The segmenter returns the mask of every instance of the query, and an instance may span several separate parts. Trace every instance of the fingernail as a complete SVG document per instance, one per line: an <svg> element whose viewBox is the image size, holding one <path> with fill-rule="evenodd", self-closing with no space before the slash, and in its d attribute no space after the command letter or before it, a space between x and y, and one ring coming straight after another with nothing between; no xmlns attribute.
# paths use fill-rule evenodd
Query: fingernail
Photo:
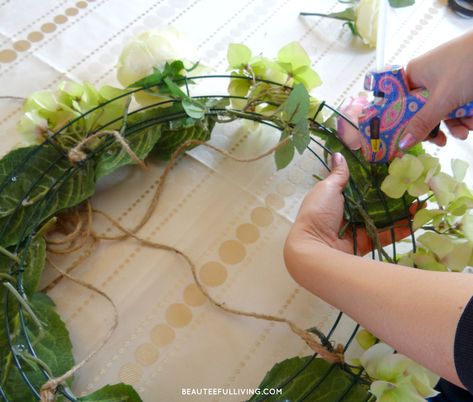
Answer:
<svg viewBox="0 0 473 402"><path fill-rule="evenodd" d="M414 145L416 141L416 137L412 134L408 133L402 137L399 142L398 147L402 150L406 150L413 146Z"/></svg>
<svg viewBox="0 0 473 402"><path fill-rule="evenodd" d="M332 169L336 168L338 166L342 163L343 159L343 158L342 154L337 152L338 153L334 153L331 158L331 163Z"/></svg>

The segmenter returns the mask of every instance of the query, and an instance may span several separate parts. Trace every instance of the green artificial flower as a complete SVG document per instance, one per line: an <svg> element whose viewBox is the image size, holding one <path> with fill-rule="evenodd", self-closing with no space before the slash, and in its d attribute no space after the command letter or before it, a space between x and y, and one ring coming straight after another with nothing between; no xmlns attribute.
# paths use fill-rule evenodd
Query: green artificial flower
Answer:
<svg viewBox="0 0 473 402"><path fill-rule="evenodd" d="M382 191L391 198L401 198L406 191L413 196L419 196L426 193L429 189L427 184L425 183L424 166L423 161L419 158L409 154L405 154L400 158L395 158L391 163L388 170L389 174L384 180L381 186Z"/></svg>
<svg viewBox="0 0 473 402"><path fill-rule="evenodd" d="M60 83L56 91L37 91L27 98L23 106L24 114L18 124L18 129L24 136L27 143L40 143L71 120L85 115L80 126L82 131L79 136L84 136L90 131L107 124L111 121L123 115L126 98L123 97L104 106L91 113L86 114L90 110L108 101L125 93L125 91L108 86L97 89L89 83L80 84L72 81L65 81Z"/></svg>
<svg viewBox="0 0 473 402"><path fill-rule="evenodd" d="M268 115L274 113L277 109L276 105L280 105L289 97L286 89L262 82L253 83L255 79L269 81L281 85L292 87L300 83L309 91L320 85L321 81L318 75L312 68L309 56L298 42L291 42L279 50L277 58L273 59L260 55L254 56L247 46L235 43L228 45L227 58L232 77L228 87L228 93L235 98L232 99L232 107L240 109L245 108L247 101L243 99L237 99L249 96L260 101L255 108L256 112ZM312 97L310 110L314 115L321 102Z"/></svg>
<svg viewBox="0 0 473 402"><path fill-rule="evenodd" d="M438 394L434 389L439 377L421 366L405 356L394 352L392 348L383 343L377 343L365 351L359 359L361 364L365 369L370 378L375 381L371 384L370 392L377 397L377 401L424 401L424 398L432 397Z"/></svg>
<svg viewBox="0 0 473 402"><path fill-rule="evenodd" d="M418 240L426 249L423 256L424 260L419 260L416 262L423 262L419 266L423 264L427 269L435 269L439 266L434 263L434 261L454 271L461 271L467 266L468 266L472 258L473 246L473 242L467 239L460 239L432 232L427 232L419 236ZM432 254L435 258L435 260L432 259ZM420 250L416 254L421 252Z"/></svg>

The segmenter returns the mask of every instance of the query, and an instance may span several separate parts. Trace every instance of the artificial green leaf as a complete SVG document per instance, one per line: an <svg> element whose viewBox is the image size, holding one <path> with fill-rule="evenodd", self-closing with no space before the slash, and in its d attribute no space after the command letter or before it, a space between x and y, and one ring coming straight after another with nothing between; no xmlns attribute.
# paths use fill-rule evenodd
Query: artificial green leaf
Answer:
<svg viewBox="0 0 473 402"><path fill-rule="evenodd" d="M36 330L34 331L30 328L35 328L30 319L26 317L27 330L30 341L34 344L34 348L38 358L47 364L54 376L58 376L64 373L73 366L74 362L72 352L72 346L69 335L64 323L54 309L54 305L49 297L41 293L36 293L30 300L33 309L45 324L45 329L43 337L39 338ZM36 398L31 394L30 390L26 387L23 379L15 367L11 367L8 372L4 385L4 391L11 401L32 402L36 402ZM20 358L25 373L28 378L36 389L39 389L46 381L42 372L37 368L34 369ZM18 334L12 342L17 344L17 351L26 351L23 341Z"/></svg>
<svg viewBox="0 0 473 402"><path fill-rule="evenodd" d="M115 144L107 150L101 153L98 158L96 170L96 175L97 179L102 177L111 173L120 167L134 163L134 161L125 149L118 144ZM161 136L161 126L159 125L129 134L126 134L129 132L134 130L131 126L125 135L131 149L139 159L144 160Z"/></svg>
<svg viewBox="0 0 473 402"><path fill-rule="evenodd" d="M296 124L303 120L307 120L310 104L310 98L308 93L306 89L303 84L296 84L293 88L289 96L283 104L282 106L283 116L285 120L289 123Z"/></svg>
<svg viewBox="0 0 473 402"><path fill-rule="evenodd" d="M188 98L188 95L180 89L178 85L174 83L172 79L168 77L164 77L164 83L165 83L168 89L170 94L174 97L180 99L184 99Z"/></svg>
<svg viewBox="0 0 473 402"><path fill-rule="evenodd" d="M302 119L304 120L299 121L293 129L292 132L293 137L292 140L297 151L301 154L305 151L306 147L310 144L310 135L309 130L308 123L307 119Z"/></svg>
<svg viewBox="0 0 473 402"><path fill-rule="evenodd" d="M294 156L294 144L290 139L287 143L281 146L276 150L275 154L275 158L276 166L278 170L285 168L292 160ZM280 138L280 142L284 140L289 137L289 133L285 129L281 134Z"/></svg>
<svg viewBox="0 0 473 402"><path fill-rule="evenodd" d="M354 7L351 7L339 12L337 12L331 13L326 15L326 17L337 19L344 20L348 22L354 22L356 19L356 11Z"/></svg>
<svg viewBox="0 0 473 402"><path fill-rule="evenodd" d="M43 145L17 149L11 152L0 161L0 184L3 188L0 192L0 245L6 247L16 244L26 236L34 227L60 210L74 206L88 198L94 193L95 183L94 160L84 160L79 167L73 165L64 151L50 144L41 144Z"/></svg>
<svg viewBox="0 0 473 402"><path fill-rule="evenodd" d="M129 87L126 88L148 88L153 86L158 85L162 82L163 78L163 76L159 69L154 68L156 69L153 69L153 73L127 86Z"/></svg>
<svg viewBox="0 0 473 402"><path fill-rule="evenodd" d="M415 4L415 0L389 0L390 6L394 8L398 8L410 6L414 4Z"/></svg>
<svg viewBox="0 0 473 402"><path fill-rule="evenodd" d="M172 121L166 124L162 125L161 130L162 135L156 144L152 152L153 155L161 159L169 159L174 152L187 140L209 141L212 130L215 124L215 119L210 116L205 116L204 118L197 120L190 118L183 118L179 120ZM196 145L188 146L187 150L193 149Z"/></svg>
<svg viewBox="0 0 473 402"><path fill-rule="evenodd" d="M107 385L100 389L86 396L78 398L78 401L83 402L142 402L142 400L134 389L129 385L120 383L113 385Z"/></svg>
<svg viewBox="0 0 473 402"><path fill-rule="evenodd" d="M195 99L189 97L182 100L182 104L183 108L188 116L194 119L198 119L202 118L205 114L205 108L202 103Z"/></svg>
<svg viewBox="0 0 473 402"><path fill-rule="evenodd" d="M305 397L306 400L314 402L331 402L343 398L343 402L354 402L365 401L369 399L368 387L357 382L353 374L347 372L338 365L333 365L319 358L315 358L311 356L301 358L297 357L291 358L278 363L268 372L258 388L262 389L267 388L282 389L282 393L270 397L265 396L266 401L294 401ZM255 402L260 400L261 396L255 395L248 401Z"/></svg>
<svg viewBox="0 0 473 402"><path fill-rule="evenodd" d="M23 285L25 292L28 297L31 297L35 291L37 291L45 263L46 255L46 242L42 236L39 236L33 240L27 249L23 277Z"/></svg>
<svg viewBox="0 0 473 402"><path fill-rule="evenodd" d="M234 69L238 69L242 67L247 65L250 61L251 57L251 50L246 46L242 44L232 43L228 45L227 58L230 68Z"/></svg>

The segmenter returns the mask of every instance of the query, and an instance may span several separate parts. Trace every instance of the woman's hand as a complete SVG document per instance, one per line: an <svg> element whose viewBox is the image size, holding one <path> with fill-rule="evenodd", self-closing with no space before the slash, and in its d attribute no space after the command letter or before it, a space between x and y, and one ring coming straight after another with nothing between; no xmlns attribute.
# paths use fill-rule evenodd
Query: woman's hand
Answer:
<svg viewBox="0 0 473 402"><path fill-rule="evenodd" d="M306 195L286 242L286 248L291 248L296 243L312 246L316 243L322 243L332 248L352 254L354 250L353 245L353 235L351 227L348 227L343 237L339 238L339 232L345 223L343 215L344 199L342 193L348 181L349 173L347 164L342 154L336 152L332 157L332 172L326 179L318 182L310 192ZM357 254L363 255L372 250L371 240L364 229L358 228L356 233L357 239ZM379 233L380 242L384 246L390 244L393 240L389 229ZM399 227L395 231L396 242L410 234L408 225Z"/></svg>
<svg viewBox="0 0 473 402"><path fill-rule="evenodd" d="M473 30L467 34L444 44L414 59L408 64L406 72L411 89L426 88L429 92L429 98L425 105L409 122L400 141L399 146L403 149L407 149L425 139L428 135L449 112L473 100L473 83L472 79L473 53ZM445 122L451 134L455 137L463 140L467 138L469 131L473 129L473 117L447 120ZM446 145L446 137L444 133L440 132L432 141L440 146Z"/></svg>

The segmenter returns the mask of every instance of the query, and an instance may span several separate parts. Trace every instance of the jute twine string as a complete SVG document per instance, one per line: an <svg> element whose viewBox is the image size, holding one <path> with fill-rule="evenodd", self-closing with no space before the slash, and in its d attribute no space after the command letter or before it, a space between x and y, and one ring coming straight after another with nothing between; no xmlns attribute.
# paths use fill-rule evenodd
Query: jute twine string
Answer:
<svg viewBox="0 0 473 402"><path fill-rule="evenodd" d="M62 270L48 258L47 259L48 264L63 276L80 285L100 295L109 301L113 309L113 322L98 347L91 351L84 359L60 376L49 380L41 387L40 392L41 402L53 402L55 398L57 387L64 382L83 366L108 342L118 325L118 308L108 294L93 285Z"/></svg>
<svg viewBox="0 0 473 402"><path fill-rule="evenodd" d="M174 152L164 169L155 192L142 219L131 229L124 228L117 220L102 211L92 209L90 202L87 202L87 222L85 226L85 231L80 229L85 225L77 223L75 229L65 237L63 244L73 244L76 239L85 237L85 241L81 240L79 248L75 245L67 247L65 254L81 249L88 238L94 239L87 257L100 240L123 240L127 238L133 238L141 244L148 247L173 252L183 258L190 268L195 284L211 304L224 311L236 315L254 318L267 321L284 323L314 351L327 361L333 363L343 363L343 345L338 345L330 351L317 341L311 333L301 328L289 319L255 312L249 312L230 307L223 302L215 300L198 278L196 266L188 255L182 251L172 246L148 240L136 234L146 223L155 211L162 193L166 179L179 156L191 146L201 145L211 149L235 161L247 163L259 160L273 153L288 142L291 138L287 138L263 153L251 158L243 158L233 155L227 151L201 140L187 140ZM41 402L49 402L54 401L57 387L69 378L99 352L102 347L109 341L118 324L118 316L117 309L111 298L102 291L68 273L83 261L86 257L77 261L64 272L48 261L63 276L107 298L114 307L114 323L98 347L91 351L88 356L62 375L46 382L41 388ZM111 236L97 234L92 228L92 214L101 215L122 233ZM133 152L124 138L116 131L97 133L88 138L113 135L134 161L139 161L141 166L145 166ZM88 141L87 137L69 152L69 157L72 163L76 163L88 157L82 149ZM62 244L57 239L54 244ZM56 250L52 252L63 254Z"/></svg>

